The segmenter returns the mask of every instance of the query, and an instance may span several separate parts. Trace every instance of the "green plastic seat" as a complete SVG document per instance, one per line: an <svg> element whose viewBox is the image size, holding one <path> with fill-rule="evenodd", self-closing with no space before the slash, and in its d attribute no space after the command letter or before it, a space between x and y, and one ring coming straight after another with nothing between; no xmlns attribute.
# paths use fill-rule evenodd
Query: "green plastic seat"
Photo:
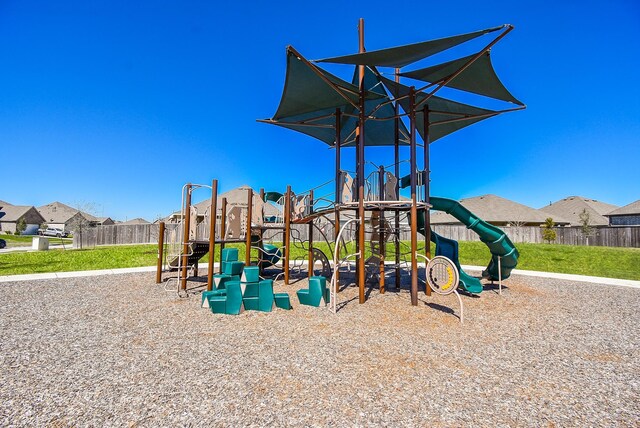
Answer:
<svg viewBox="0 0 640 428"><path fill-rule="evenodd" d="M246 266L243 270L241 278L241 281L246 283L253 282L257 282L260 280L259 273L259 267L257 266Z"/></svg>
<svg viewBox="0 0 640 428"><path fill-rule="evenodd" d="M273 280L263 280L258 282L240 283L246 287L243 294L243 302L245 310L253 310L266 312L270 312L274 309L275 301L273 290Z"/></svg>
<svg viewBox="0 0 640 428"><path fill-rule="evenodd" d="M221 268L223 273L231 274L233 273L228 272L233 269L237 270L237 268L232 268L228 266L229 262L238 262L238 256L239 252L237 248L223 248L221 254ZM238 275L241 273L239 272L235 273L232 274Z"/></svg>
<svg viewBox="0 0 640 428"><path fill-rule="evenodd" d="M275 293L274 296L275 303L276 307L283 309L289 310L293 309L292 308L290 301L290 297L288 293Z"/></svg>
<svg viewBox="0 0 640 428"><path fill-rule="evenodd" d="M241 275L243 271L244 266L244 262L235 261L231 261L229 262L223 262L223 274L232 275Z"/></svg>
<svg viewBox="0 0 640 428"><path fill-rule="evenodd" d="M213 295L208 297L210 310L214 313L219 313L237 315L243 310L243 301L241 289L239 281L230 281L226 283L226 294L222 295Z"/></svg>
<svg viewBox="0 0 640 428"><path fill-rule="evenodd" d="M226 262L234 261L238 261L239 250L236 248L225 248L223 249L222 250L221 257L221 261Z"/></svg>
<svg viewBox="0 0 640 428"><path fill-rule="evenodd" d="M203 292L202 295L201 307L205 308L209 308L209 297L214 296L218 296L226 294L226 283L230 281L238 281L239 277L236 275L218 274L220 275L214 275L214 284L216 288L213 290Z"/></svg>
<svg viewBox="0 0 640 428"><path fill-rule="evenodd" d="M273 310L275 301L274 299L273 286L273 280L263 280L259 282L259 304L259 310L265 312L270 312Z"/></svg>
<svg viewBox="0 0 640 428"><path fill-rule="evenodd" d="M201 295L201 307L204 308L209 308L209 299L213 296L221 296L226 294L226 289L221 289L219 290L215 289L217 290L204 291Z"/></svg>
<svg viewBox="0 0 640 428"><path fill-rule="evenodd" d="M310 306L319 307L322 300L325 304L329 304L329 291L326 286L326 278L322 276L314 276L309 279L309 288L298 290L297 294L300 304Z"/></svg>
<svg viewBox="0 0 640 428"><path fill-rule="evenodd" d="M243 299L245 309L250 310L259 310L259 282L244 282L240 281L241 286Z"/></svg>

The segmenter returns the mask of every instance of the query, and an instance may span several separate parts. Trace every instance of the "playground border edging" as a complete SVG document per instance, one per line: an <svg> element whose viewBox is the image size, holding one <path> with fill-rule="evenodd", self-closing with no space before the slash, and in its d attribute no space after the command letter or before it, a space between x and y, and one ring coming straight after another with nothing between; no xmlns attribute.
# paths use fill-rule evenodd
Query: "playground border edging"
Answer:
<svg viewBox="0 0 640 428"><path fill-rule="evenodd" d="M62 272L27 274L0 276L0 283L52 279L74 278L107 275L113 275L134 273L155 272L156 266L114 269ZM533 271L514 269L512 273L517 275L556 279L607 285L621 286L640 289L640 281L600 277L581 275L546 272ZM481 271L485 268L479 266L465 265L460 266L465 270L474 271ZM202 263L198 266L202 268L207 268L209 263ZM214 266L218 266L217 262Z"/></svg>

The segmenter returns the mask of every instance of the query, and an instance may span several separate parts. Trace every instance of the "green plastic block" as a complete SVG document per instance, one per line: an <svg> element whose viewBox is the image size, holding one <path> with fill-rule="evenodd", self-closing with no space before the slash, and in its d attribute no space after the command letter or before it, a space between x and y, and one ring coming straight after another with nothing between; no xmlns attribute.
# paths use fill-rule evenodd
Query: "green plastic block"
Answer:
<svg viewBox="0 0 640 428"><path fill-rule="evenodd" d="M288 310L291 310L292 308L290 301L290 296L286 293L277 293L274 295L275 303L276 307Z"/></svg>
<svg viewBox="0 0 640 428"><path fill-rule="evenodd" d="M246 288L244 288L243 297L258 297L259 295L259 284L258 282L254 282L244 283L243 281L242 285Z"/></svg>
<svg viewBox="0 0 640 428"><path fill-rule="evenodd" d="M250 282L257 282L260 280L259 275L259 267L257 266L248 266L246 267L245 267L242 273L241 281L249 283Z"/></svg>
<svg viewBox="0 0 640 428"><path fill-rule="evenodd" d="M233 275L241 275L243 271L244 266L244 262L232 261L234 262L225 262L223 265L223 272L224 274Z"/></svg>
<svg viewBox="0 0 640 428"><path fill-rule="evenodd" d="M257 297L247 297L243 298L243 303L246 310L259 310L259 297L255 296Z"/></svg>
<svg viewBox="0 0 640 428"><path fill-rule="evenodd" d="M218 290L204 291L201 296L201 307L205 308L209 308L209 298L215 296L221 296L225 294L227 290L221 289L223 290Z"/></svg>
<svg viewBox="0 0 640 428"><path fill-rule="evenodd" d="M224 262L238 261L238 256L239 252L237 248L225 248L222 250L221 257L221 261Z"/></svg>
<svg viewBox="0 0 640 428"><path fill-rule="evenodd" d="M259 282L259 310L266 312L271 312L274 306L273 280L264 280Z"/></svg>

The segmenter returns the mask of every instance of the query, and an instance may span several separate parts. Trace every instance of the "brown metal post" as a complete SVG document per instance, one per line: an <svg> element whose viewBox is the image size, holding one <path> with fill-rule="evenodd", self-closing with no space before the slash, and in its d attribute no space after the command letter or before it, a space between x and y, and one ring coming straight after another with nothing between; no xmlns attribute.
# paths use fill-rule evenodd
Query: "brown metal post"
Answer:
<svg viewBox="0 0 640 428"><path fill-rule="evenodd" d="M417 250L417 205L416 190L417 185L416 166L416 136L415 93L415 87L412 86L409 93L410 110L409 114L410 122L410 171L411 193L411 207L410 211L411 223L411 304L416 307L418 303L418 274L416 254Z"/></svg>
<svg viewBox="0 0 640 428"><path fill-rule="evenodd" d="M313 241L314 243L313 236L314 229L313 226L313 218L308 225L309 242L308 257L308 276L310 279L313 275ZM314 193L311 189L309 198L310 210L309 214L313 214Z"/></svg>
<svg viewBox="0 0 640 428"><path fill-rule="evenodd" d="M430 156L429 133L430 129L429 110L428 105L425 105L423 109L424 145L424 169L423 182L425 197L424 201L426 204L430 204ZM431 233L430 210L427 206L424 213L425 221L425 254L428 259L431 259ZM426 295L431 297L431 288L426 284Z"/></svg>
<svg viewBox="0 0 640 428"><path fill-rule="evenodd" d="M335 114L336 120L335 128L336 130L336 139L335 144L336 152L335 179L336 183L335 196L334 223L334 237L335 241L334 246L334 251L337 251L339 245L338 236L340 229L340 211L338 205L342 203L340 196L342 191L341 172L341 160L340 156L341 144L341 111L338 107ZM337 266L334 266L334 275L336 278L335 285L337 293L339 290L339 270Z"/></svg>
<svg viewBox="0 0 640 428"><path fill-rule="evenodd" d="M260 249L259 255L259 259L263 258L264 252L264 245L263 241L264 231L261 227L258 232L259 232L259 237L258 246ZM264 220L264 211L265 193L264 188L260 188L259 193L260 200L262 203L262 207L260 215L260 219ZM258 264L259 268L259 274L262 275L263 271L263 265L259 260Z"/></svg>
<svg viewBox="0 0 640 428"><path fill-rule="evenodd" d="M250 255L251 257L251 239L252 229L251 225L252 221L252 206L253 190L250 186L248 189L247 204L248 202L247 213L246 228L245 247L245 266L250 266L251 264Z"/></svg>
<svg viewBox="0 0 640 428"><path fill-rule="evenodd" d="M365 303L365 224L364 199L364 175L365 113L365 108L364 65L359 65L359 134L356 145L357 157L358 199L358 214L359 222L358 226L357 245L359 254L358 261L358 270L359 304ZM359 52L364 52L364 19L360 18L358 27L359 31Z"/></svg>
<svg viewBox="0 0 640 428"><path fill-rule="evenodd" d="M291 187L289 184L287 187L285 200L284 213L285 230L284 231L284 244L285 248L284 261L284 280L286 285L290 284L289 283L290 275L289 267L290 253L290 234L291 212Z"/></svg>
<svg viewBox="0 0 640 428"><path fill-rule="evenodd" d="M399 143L400 135L399 127L400 129L399 105L396 101L395 106L395 120L394 154L395 164L394 173L397 181L396 186L396 194L399 201L400 199L399 190L400 192L400 174ZM398 210L394 210L395 230L395 286L398 290L401 284L400 255L400 214ZM395 79L396 83L399 83L400 75L399 77L400 68L395 68Z"/></svg>
<svg viewBox="0 0 640 428"><path fill-rule="evenodd" d="M162 272L164 249L165 222L160 222L159 225L158 248L157 268L156 275L156 283L162 283Z"/></svg>
<svg viewBox="0 0 640 428"><path fill-rule="evenodd" d="M212 291L215 257L215 237L216 231L217 209L217 194L218 182L216 178L212 182L210 213L209 242L209 261L207 283L207 290Z"/></svg>
<svg viewBox="0 0 640 428"><path fill-rule="evenodd" d="M226 197L222 198L221 209L221 228L220 232L221 238L220 251L221 257L221 261L219 265L219 273L222 273L222 251L225 247L226 227L226 219L227 201Z"/></svg>
<svg viewBox="0 0 640 428"><path fill-rule="evenodd" d="M381 294L385 294L385 266L384 266L386 255L386 249L384 231L385 233L385 214L381 204L379 215L379 252L380 250L379 259L379 290ZM385 199L384 178L385 171L383 166L379 166L379 197L382 202Z"/></svg>
<svg viewBox="0 0 640 428"><path fill-rule="evenodd" d="M188 262L189 242L190 219L191 198L191 194L192 186L189 182L186 187L187 194L184 208L185 212L183 235L183 249L182 258L181 289L186 291L187 279L187 266Z"/></svg>

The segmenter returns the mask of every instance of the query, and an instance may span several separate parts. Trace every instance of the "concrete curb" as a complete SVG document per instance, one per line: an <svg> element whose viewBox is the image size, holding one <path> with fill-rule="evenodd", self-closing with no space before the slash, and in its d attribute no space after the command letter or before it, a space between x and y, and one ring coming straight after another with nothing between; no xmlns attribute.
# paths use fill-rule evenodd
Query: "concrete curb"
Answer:
<svg viewBox="0 0 640 428"><path fill-rule="evenodd" d="M155 266L143 267L84 271L66 272L44 273L4 276L0 276L0 283L52 279L57 279L87 277L103 275L112 275L136 273L155 272L156 268ZM605 285L621 286L640 289L640 281L599 277L580 275L544 272L521 270L515 269L511 273L518 275L573 281ZM462 269L466 271L482 271L485 267L466 265L461 265ZM204 268L208 268L208 263L200 263L199 267ZM218 267L218 262L213 266Z"/></svg>

